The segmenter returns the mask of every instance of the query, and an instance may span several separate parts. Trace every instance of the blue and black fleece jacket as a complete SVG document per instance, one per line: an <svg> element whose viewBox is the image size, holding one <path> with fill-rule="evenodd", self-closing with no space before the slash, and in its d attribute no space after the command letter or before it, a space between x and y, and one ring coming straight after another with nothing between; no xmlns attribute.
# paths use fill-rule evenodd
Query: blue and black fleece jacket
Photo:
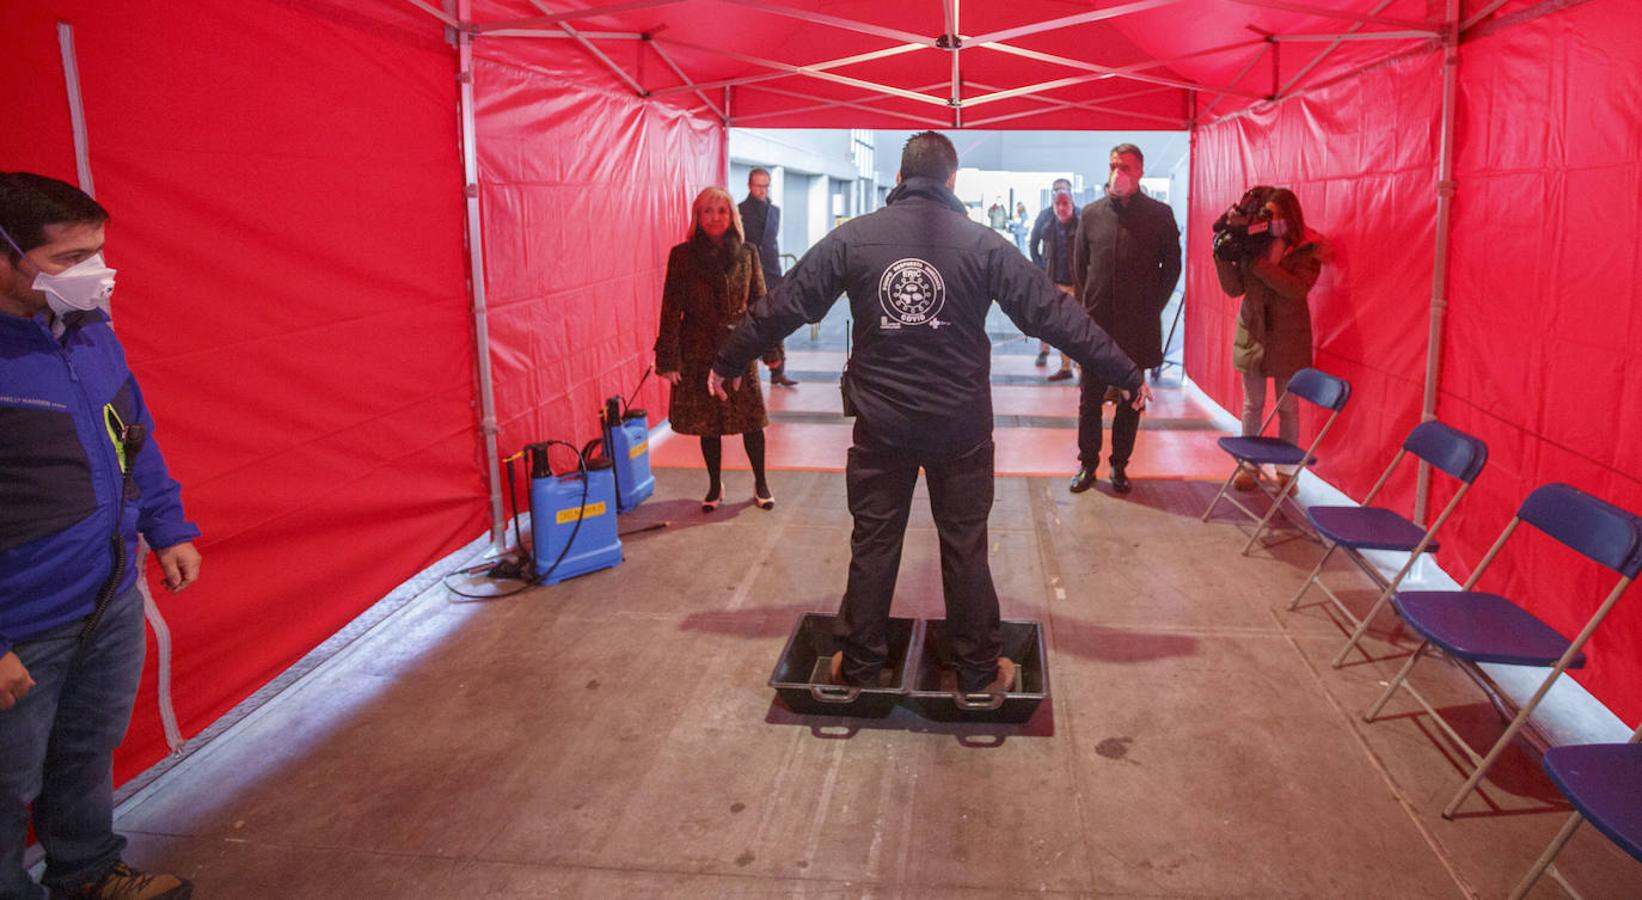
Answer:
<svg viewBox="0 0 1642 900"><path fill-rule="evenodd" d="M179 484L171 478L153 436L153 422L107 317L100 310L67 315L62 339L54 337L44 314L29 319L0 313L0 655L20 642L89 615L114 563L111 540L117 526L127 545L126 562L117 587L123 592L135 582L135 544L140 531L152 547L163 548L196 538L200 531L184 518ZM124 490L120 452L109 427L110 420L144 426L148 436L132 461L132 491Z"/></svg>

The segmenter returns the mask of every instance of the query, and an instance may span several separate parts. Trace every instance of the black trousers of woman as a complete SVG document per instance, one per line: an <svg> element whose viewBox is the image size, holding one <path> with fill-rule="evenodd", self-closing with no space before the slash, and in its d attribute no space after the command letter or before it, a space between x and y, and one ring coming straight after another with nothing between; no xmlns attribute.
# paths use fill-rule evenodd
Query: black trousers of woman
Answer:
<svg viewBox="0 0 1642 900"><path fill-rule="evenodd" d="M742 433L743 444L755 478L755 493L762 498L770 496L767 482L765 460L765 436L760 429ZM702 436L700 440L703 457L709 477L709 490L705 500L711 502L721 499L722 493L721 473L722 465L722 439L718 436Z"/></svg>

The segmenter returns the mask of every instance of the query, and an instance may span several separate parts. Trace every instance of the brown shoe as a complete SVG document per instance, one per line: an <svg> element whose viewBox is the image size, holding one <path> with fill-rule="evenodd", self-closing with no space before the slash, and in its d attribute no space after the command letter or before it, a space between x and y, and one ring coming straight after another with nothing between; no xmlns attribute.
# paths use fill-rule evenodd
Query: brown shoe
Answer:
<svg viewBox="0 0 1642 900"><path fill-rule="evenodd" d="M1000 656L997 661L998 670L995 678L983 690L975 693L984 693L993 694L1010 692L1015 685L1018 668L1015 662L1005 657Z"/></svg>
<svg viewBox="0 0 1642 900"><path fill-rule="evenodd" d="M1240 468L1233 478L1233 486L1236 490L1246 492L1255 490L1257 486L1257 480L1254 474L1250 472L1247 468Z"/></svg>
<svg viewBox="0 0 1642 900"><path fill-rule="evenodd" d="M52 900L66 900L70 898L85 898L89 900L188 900L192 893L192 883L175 875L160 873L142 873L120 861L97 882L86 886L76 893L52 891Z"/></svg>
<svg viewBox="0 0 1642 900"><path fill-rule="evenodd" d="M1297 476L1289 473L1278 472L1276 475L1276 482L1280 491L1288 488L1290 484Z"/></svg>

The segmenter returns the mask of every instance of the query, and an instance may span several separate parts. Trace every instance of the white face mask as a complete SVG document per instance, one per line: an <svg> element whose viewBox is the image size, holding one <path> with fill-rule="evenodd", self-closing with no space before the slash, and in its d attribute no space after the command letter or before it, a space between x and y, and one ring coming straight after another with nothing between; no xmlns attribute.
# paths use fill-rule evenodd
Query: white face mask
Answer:
<svg viewBox="0 0 1642 900"><path fill-rule="evenodd" d="M1111 173L1107 189L1110 195L1120 198L1126 198L1135 194L1138 187L1137 178L1123 171L1114 169Z"/></svg>
<svg viewBox="0 0 1642 900"><path fill-rule="evenodd" d="M76 311L86 311L99 308L107 312L115 281L115 269L106 266L103 255L99 252L54 275L42 272L35 278L32 287L45 293L48 305L59 316Z"/></svg>

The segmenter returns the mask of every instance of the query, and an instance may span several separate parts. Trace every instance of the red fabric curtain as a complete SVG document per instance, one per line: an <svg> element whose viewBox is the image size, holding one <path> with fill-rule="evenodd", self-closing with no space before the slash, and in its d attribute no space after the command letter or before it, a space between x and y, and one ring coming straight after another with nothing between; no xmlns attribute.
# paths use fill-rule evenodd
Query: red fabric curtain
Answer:
<svg viewBox="0 0 1642 900"><path fill-rule="evenodd" d="M158 422L156 436L183 488L188 514L203 528L204 571L199 584L175 598L151 583L175 638L174 694L184 734L196 733L409 576L484 531L488 519L475 411L472 340L465 284L453 52L422 14L384 4L367 15L339 4L315 2L205 4L180 13L175 3L54 1L0 6L0 80L7 84L8 127L0 132L0 168L35 170L73 181L75 172L55 21L74 24L97 197L111 212L107 257L120 271L114 323ZM133 724L116 766L121 781L159 759L165 750L155 704L152 652Z"/></svg>
<svg viewBox="0 0 1642 900"><path fill-rule="evenodd" d="M554 54L555 64L545 68L540 54L504 42L481 45L476 82L490 334L501 450L506 456L527 443L552 438L582 444L598 435L598 412L605 397L630 394L651 361L668 249L685 238L693 196L704 186L722 184L725 131L718 122L688 115L663 104L645 103L582 55ZM652 376L632 404L647 409L652 427L666 416L666 392ZM554 464L569 467L572 457L554 455Z"/></svg>
<svg viewBox="0 0 1642 900"><path fill-rule="evenodd" d="M1449 296L1437 416L1489 443L1489 465L1446 529L1438 562L1464 580L1530 490L1549 481L1566 481L1630 510L1642 512L1642 425L1628 412L1642 395L1642 330L1638 214L1642 116L1642 23L1621 3L1589 3L1519 22L1507 21L1468 38L1461 48ZM1290 185L1300 198L1310 224L1329 236L1333 257L1311 297L1317 367L1350 380L1354 397L1321 451L1320 475L1361 499L1419 417L1429 325L1441 107L1441 54L1421 52L1267 110L1205 127L1195 137L1186 364L1191 377L1228 410L1241 409L1241 385L1229 362L1238 301L1220 292L1210 255L1211 222L1252 183ZM1510 595L1572 637L1616 578L1541 535L1519 533L1479 587ZM1588 647L1591 664L1575 676L1618 715L1634 723L1642 714L1642 601L1621 605ZM1413 495L1412 466L1376 502L1409 511ZM1433 511L1452 496L1451 481L1434 474ZM1319 418L1305 419L1302 440L1314 437Z"/></svg>

